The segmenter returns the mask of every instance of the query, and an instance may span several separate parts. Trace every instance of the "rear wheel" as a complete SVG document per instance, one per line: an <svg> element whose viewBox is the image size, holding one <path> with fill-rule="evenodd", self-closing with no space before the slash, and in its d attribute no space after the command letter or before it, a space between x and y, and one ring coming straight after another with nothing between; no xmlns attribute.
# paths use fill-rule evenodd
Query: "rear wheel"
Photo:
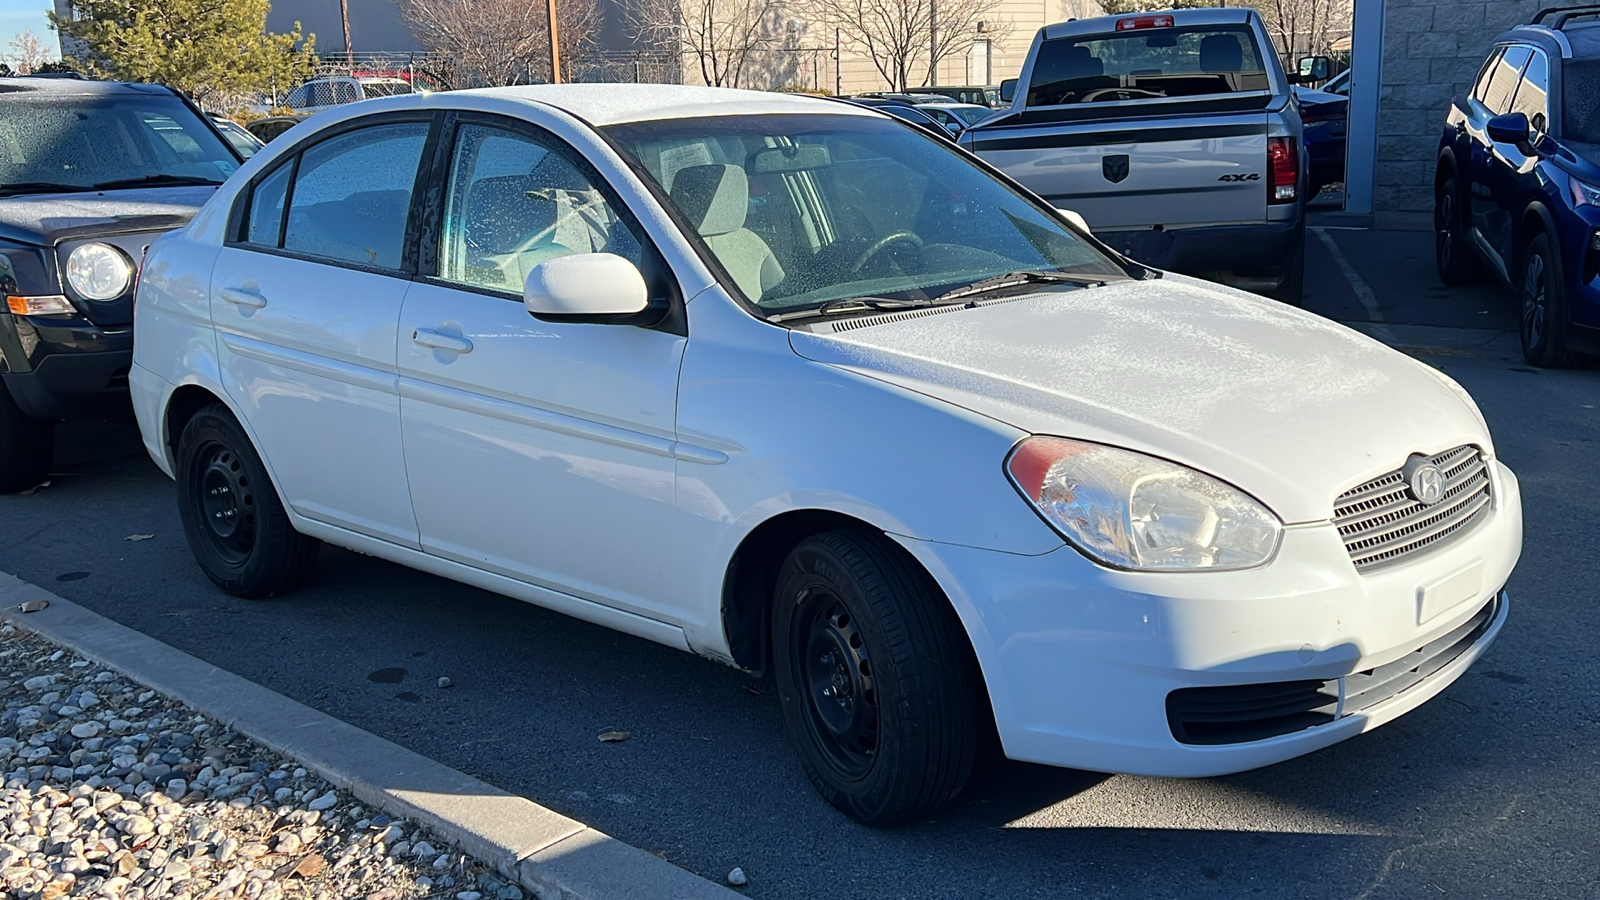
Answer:
<svg viewBox="0 0 1600 900"><path fill-rule="evenodd" d="M1566 347L1567 310L1561 261L1547 234L1541 232L1532 238L1524 258L1521 293L1521 343L1525 358L1530 364L1541 367L1563 367L1571 364L1575 357Z"/></svg>
<svg viewBox="0 0 1600 900"><path fill-rule="evenodd" d="M810 781L828 802L856 821L875 826L891 825L929 813L958 795L973 768L979 731L976 665L954 612L925 574L880 535L844 529L810 537L794 548L778 575L772 620L775 675L787 733Z"/></svg>
<svg viewBox="0 0 1600 900"><path fill-rule="evenodd" d="M28 489L44 482L52 459L54 446L54 423L29 417L19 408L4 385L0 385L0 493L10 493Z"/></svg>
<svg viewBox="0 0 1600 900"><path fill-rule="evenodd" d="M1461 285L1479 282L1485 272L1468 243L1463 215L1460 207L1456 179L1452 176L1446 178L1436 189L1435 222L1436 268L1440 279L1447 285Z"/></svg>
<svg viewBox="0 0 1600 900"><path fill-rule="evenodd" d="M190 548L205 574L222 589L243 597L260 598L287 591L304 579L313 565L321 542L295 532L261 461L240 425L220 402L203 408L185 425L177 450L177 481L180 516Z"/></svg>

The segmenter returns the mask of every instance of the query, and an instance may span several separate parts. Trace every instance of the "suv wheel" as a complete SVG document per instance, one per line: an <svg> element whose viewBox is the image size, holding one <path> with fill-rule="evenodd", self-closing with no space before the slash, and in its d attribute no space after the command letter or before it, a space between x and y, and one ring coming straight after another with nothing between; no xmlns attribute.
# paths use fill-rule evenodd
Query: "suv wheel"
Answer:
<svg viewBox="0 0 1600 900"><path fill-rule="evenodd" d="M853 820L878 827L898 823L930 812L958 795L973 767L979 730L976 666L955 613L926 576L880 535L841 529L804 539L791 553L777 577L772 624L774 672L787 733L811 782L827 801Z"/></svg>
<svg viewBox="0 0 1600 900"><path fill-rule="evenodd" d="M54 449L54 423L32 418L23 413L4 386L0 384L0 493L10 493L28 489L42 483L48 472Z"/></svg>
<svg viewBox="0 0 1600 900"><path fill-rule="evenodd" d="M1521 344L1525 358L1530 364L1541 367L1563 367L1572 363L1573 355L1566 347L1567 306L1560 258L1546 233L1541 232L1533 237L1525 254L1521 292Z"/></svg>
<svg viewBox="0 0 1600 900"><path fill-rule="evenodd" d="M321 543L294 530L260 459L240 425L225 406L217 402L199 411L184 427L177 450L177 481L179 510L187 542L205 574L222 589L239 596L257 598L287 591L305 578L314 561Z"/></svg>
<svg viewBox="0 0 1600 900"><path fill-rule="evenodd" d="M1463 285L1482 280L1483 269L1468 242L1455 178L1451 175L1441 183L1436 191L1435 226L1436 269L1440 278L1446 285Z"/></svg>

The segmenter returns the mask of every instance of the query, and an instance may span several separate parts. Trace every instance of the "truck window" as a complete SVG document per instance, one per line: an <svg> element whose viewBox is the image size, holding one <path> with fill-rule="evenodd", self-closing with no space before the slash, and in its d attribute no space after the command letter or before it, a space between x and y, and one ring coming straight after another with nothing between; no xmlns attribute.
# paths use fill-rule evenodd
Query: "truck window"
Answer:
<svg viewBox="0 0 1600 900"><path fill-rule="evenodd" d="M1267 72L1252 29L1242 24L1130 30L1118 33L1049 40L1042 43L1029 80L1027 106L1037 106L1199 96L1269 90Z"/></svg>

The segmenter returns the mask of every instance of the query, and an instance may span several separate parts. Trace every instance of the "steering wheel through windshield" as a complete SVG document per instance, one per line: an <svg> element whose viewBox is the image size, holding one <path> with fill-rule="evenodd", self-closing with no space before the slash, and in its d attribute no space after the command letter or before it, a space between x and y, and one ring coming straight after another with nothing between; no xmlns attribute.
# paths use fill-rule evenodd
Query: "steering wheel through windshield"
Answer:
<svg viewBox="0 0 1600 900"><path fill-rule="evenodd" d="M881 252L893 244L900 243L908 244L915 249L920 249L924 243L922 239L913 232L906 230L900 230L881 237L875 241L861 253L850 270L852 274L860 272L869 262Z"/></svg>

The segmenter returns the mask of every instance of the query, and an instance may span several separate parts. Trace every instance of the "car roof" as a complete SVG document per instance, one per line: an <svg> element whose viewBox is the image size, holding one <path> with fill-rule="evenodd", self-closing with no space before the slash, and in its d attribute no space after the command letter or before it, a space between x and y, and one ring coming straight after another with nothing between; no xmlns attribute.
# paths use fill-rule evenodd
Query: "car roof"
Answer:
<svg viewBox="0 0 1600 900"><path fill-rule="evenodd" d="M794 113L864 114L827 99L802 95L686 85L614 84L549 84L475 89L448 93L409 95L445 99L451 96L491 97L542 104L562 110L596 127L628 122L697 117Z"/></svg>
<svg viewBox="0 0 1600 900"><path fill-rule="evenodd" d="M164 85L143 83L87 80L68 78L41 78L22 76L0 78L0 93L33 93L58 96L110 96L136 94L173 96L174 92Z"/></svg>
<svg viewBox="0 0 1600 900"><path fill-rule="evenodd" d="M1175 28L1193 25L1240 24L1248 23L1255 14L1254 9L1237 7L1176 10L1163 10L1151 13L1138 13L1126 15L1112 15L1080 19L1047 25L1042 30L1046 40L1064 37L1094 34L1112 33L1116 31L1116 22L1121 19L1152 16L1172 16Z"/></svg>
<svg viewBox="0 0 1600 900"><path fill-rule="evenodd" d="M918 108L926 108L930 107L943 109L964 108L989 109L991 108L978 104L953 101L947 102L932 102L917 104Z"/></svg>

